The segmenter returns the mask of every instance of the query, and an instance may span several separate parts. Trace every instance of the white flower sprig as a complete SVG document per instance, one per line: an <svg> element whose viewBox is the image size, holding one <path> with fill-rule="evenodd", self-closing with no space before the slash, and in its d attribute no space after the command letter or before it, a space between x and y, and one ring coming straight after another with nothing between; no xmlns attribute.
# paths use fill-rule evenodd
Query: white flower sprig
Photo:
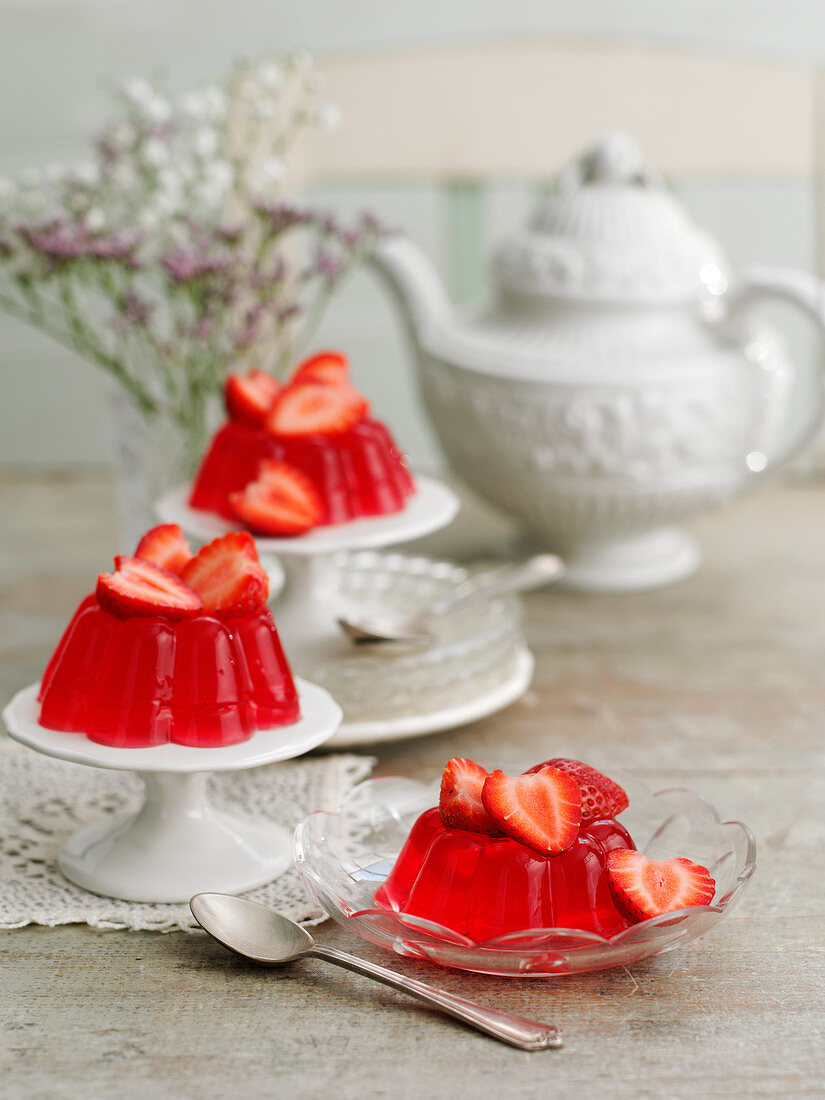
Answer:
<svg viewBox="0 0 825 1100"><path fill-rule="evenodd" d="M236 67L227 81L173 97L146 79L135 78L113 87L115 114L94 143L94 157L74 167L54 165L0 180L0 306L92 358L119 381L145 415L167 414L185 427L202 414L205 399L219 390L225 372L255 365L275 370L288 364L309 338L331 293L373 244L381 229L369 214L346 228L326 213L285 202L283 193L296 143L306 131L337 126L338 110L323 99L323 79L306 53Z"/></svg>

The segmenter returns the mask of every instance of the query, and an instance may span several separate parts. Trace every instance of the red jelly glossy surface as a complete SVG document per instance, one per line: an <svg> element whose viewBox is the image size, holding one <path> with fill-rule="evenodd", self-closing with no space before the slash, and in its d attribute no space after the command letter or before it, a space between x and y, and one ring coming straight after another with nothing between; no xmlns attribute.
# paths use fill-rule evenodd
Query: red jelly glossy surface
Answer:
<svg viewBox="0 0 825 1100"><path fill-rule="evenodd" d="M119 618L102 609L93 593L81 603L60 641L44 673L40 687L41 724L50 729L83 732L94 742L121 747L144 747L169 742L198 747L214 747L245 741L258 729L290 724L300 717L297 692L270 612L266 608L249 615L221 620L204 614L175 622L157 617Z"/></svg>
<svg viewBox="0 0 825 1100"><path fill-rule="evenodd" d="M512 838L492 838L482 834L444 826L437 807L419 816L386 882L375 893L375 905L432 920L479 942L519 930L554 927L580 929L611 937L629 926L616 909L609 890L606 866L606 854L614 848L635 848L629 833L614 819L604 819L584 824L571 848L556 857L543 857Z"/></svg>
<svg viewBox="0 0 825 1100"><path fill-rule="evenodd" d="M229 519L235 518L228 498L230 493L241 490L257 477L262 459L282 460L298 468L310 479L322 498L325 508L324 525L337 524L361 517L386 514L400 511L415 489L405 459L385 426L377 420L366 418L347 431L329 435L311 435L296 437L273 437L264 428L231 419L216 433L198 471L189 500L191 507L217 513Z"/></svg>

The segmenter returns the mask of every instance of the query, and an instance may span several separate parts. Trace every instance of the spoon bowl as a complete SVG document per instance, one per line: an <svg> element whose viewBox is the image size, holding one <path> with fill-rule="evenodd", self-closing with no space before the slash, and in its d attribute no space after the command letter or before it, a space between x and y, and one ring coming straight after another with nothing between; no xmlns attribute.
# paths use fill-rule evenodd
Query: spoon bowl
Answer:
<svg viewBox="0 0 825 1100"><path fill-rule="evenodd" d="M263 966L279 966L294 961L314 945L313 937L303 928L265 905L247 899L220 893L200 893L191 899L190 908L197 921L213 938L238 955Z"/></svg>

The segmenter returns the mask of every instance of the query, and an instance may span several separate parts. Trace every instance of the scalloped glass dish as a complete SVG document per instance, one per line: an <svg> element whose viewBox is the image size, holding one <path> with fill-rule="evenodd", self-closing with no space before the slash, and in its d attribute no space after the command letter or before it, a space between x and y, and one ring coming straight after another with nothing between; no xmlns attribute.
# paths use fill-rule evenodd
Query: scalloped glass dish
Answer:
<svg viewBox="0 0 825 1100"><path fill-rule="evenodd" d="M682 788L651 793L636 777L611 771L630 796L630 807L618 818L644 853L656 860L682 855L707 867L718 884L712 905L689 908L638 923L608 940L590 932L566 928L526 929L479 943L428 920L375 907L373 893L386 878L417 816L438 803L438 783L430 786L395 778L370 780L354 789L338 814L314 813L297 827L294 847L295 863L310 894L331 917L362 938L395 953L459 969L500 976L550 977L631 964L681 946L712 929L742 896L755 867L755 841L748 827L739 822L722 822L713 807L698 794Z"/></svg>

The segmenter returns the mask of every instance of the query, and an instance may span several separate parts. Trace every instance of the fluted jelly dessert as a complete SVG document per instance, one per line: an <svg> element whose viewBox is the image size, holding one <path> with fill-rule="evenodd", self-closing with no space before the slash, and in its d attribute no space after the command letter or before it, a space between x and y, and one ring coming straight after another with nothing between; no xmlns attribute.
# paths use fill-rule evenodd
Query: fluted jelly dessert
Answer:
<svg viewBox="0 0 825 1100"><path fill-rule="evenodd" d="M376 904L431 920L479 942L518 930L560 927L582 929L610 937L628 926L612 900L606 870L606 856L611 849L633 847L629 833L614 819L602 819L582 828L570 849L552 858L538 854L519 841L506 837L497 838L445 826L436 807L419 816L386 882L375 893Z"/></svg>
<svg viewBox="0 0 825 1100"><path fill-rule="evenodd" d="M375 891L376 906L423 918L479 942L522 931L557 928L580 930L608 938L640 920L690 905L707 904L713 897L714 884L706 869L680 858L655 864L636 850L632 837L616 818L628 805L627 795L617 783L582 762L558 758L540 764L522 776L511 777L498 770L489 774L473 761L455 758L444 769L439 806L426 811L417 819L386 881Z"/></svg>
<svg viewBox="0 0 825 1100"><path fill-rule="evenodd" d="M325 352L300 364L287 385L282 387L270 376L258 371L229 376L226 387L227 422L216 433L199 468L188 500L191 506L243 524L256 533L275 536L298 535L318 525L340 524L360 517L384 515L400 511L415 489L406 461L385 425L369 416L369 402L350 384L347 359L338 352Z"/></svg>
<svg viewBox="0 0 825 1100"><path fill-rule="evenodd" d="M144 535L134 557L117 557L113 574L100 574L96 590L83 600L66 629L44 673L40 688L40 723L47 728L82 733L95 742L121 747L144 747L170 742L197 747L215 747L247 740L258 730L293 723L300 717L298 695L267 603L268 583L250 535L235 531L192 554L178 526L162 525Z"/></svg>

